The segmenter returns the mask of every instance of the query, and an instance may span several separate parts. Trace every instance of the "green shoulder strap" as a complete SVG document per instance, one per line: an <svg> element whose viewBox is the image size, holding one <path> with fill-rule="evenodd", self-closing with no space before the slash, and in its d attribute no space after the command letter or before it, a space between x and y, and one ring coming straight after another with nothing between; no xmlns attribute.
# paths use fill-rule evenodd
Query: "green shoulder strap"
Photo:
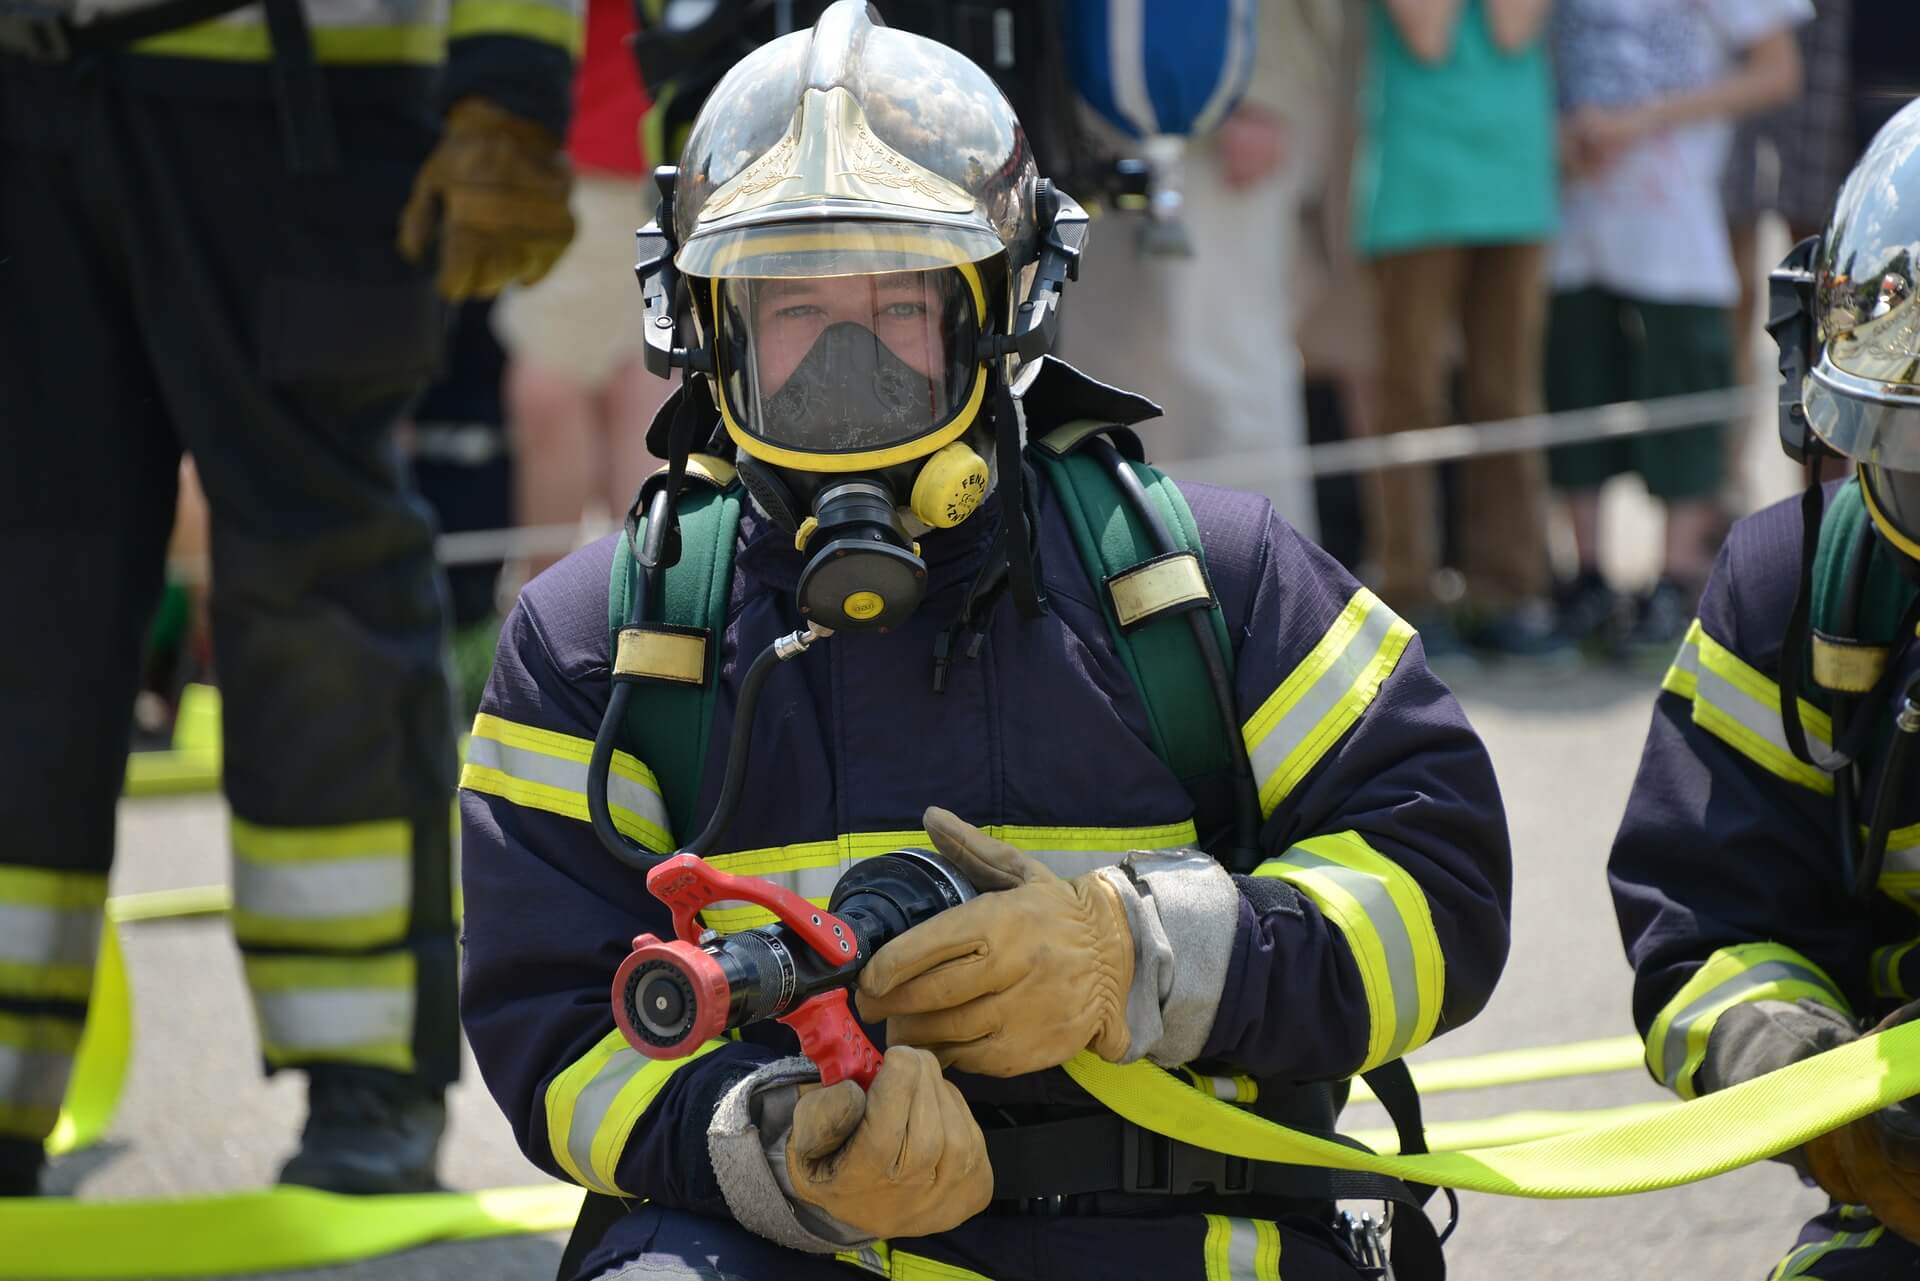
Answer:
<svg viewBox="0 0 1920 1281"><path fill-rule="evenodd" d="M676 841L691 838L686 829L698 802L718 691L712 672L725 626L742 492L729 467L715 458L700 465L690 459L688 477L705 483L687 486L678 501L682 549L680 560L664 572L663 600L650 602L647 622L705 632L705 669L698 684L676 681L640 681L634 686L620 740L621 746L644 762L659 782ZM638 575L638 565L624 531L616 548L610 576L608 611L609 654L616 652Z"/></svg>
<svg viewBox="0 0 1920 1281"><path fill-rule="evenodd" d="M1135 627L1122 626L1110 591L1100 590L1101 606L1119 655L1145 702L1155 751L1191 792L1204 791L1194 785L1232 773L1231 736L1240 727L1223 725L1205 665L1186 621L1169 612ZM1079 449L1086 441L1107 428L1107 424L1080 422L1057 428L1035 443L1030 453L1041 466L1066 513L1073 538L1091 578L1100 585L1159 556L1154 541L1105 467ZM1204 550L1189 507L1175 483L1152 465L1128 460L1180 546L1205 565ZM1217 600L1209 600L1208 613L1231 678L1233 650Z"/></svg>
<svg viewBox="0 0 1920 1281"><path fill-rule="evenodd" d="M1813 636L1809 659L1809 698L1826 710L1832 692L1859 694L1870 690L1900 638L1894 635L1917 589L1903 574L1877 538L1862 540L1871 523L1857 475L1835 493L1823 516L1813 573L1813 596L1810 613ZM1843 600L1862 545L1873 561L1867 567L1856 618L1844 618Z"/></svg>

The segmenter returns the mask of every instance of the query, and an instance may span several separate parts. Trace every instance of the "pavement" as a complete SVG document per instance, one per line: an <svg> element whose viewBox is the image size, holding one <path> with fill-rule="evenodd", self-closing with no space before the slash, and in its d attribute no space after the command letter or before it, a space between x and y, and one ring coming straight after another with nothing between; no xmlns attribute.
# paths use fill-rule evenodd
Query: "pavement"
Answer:
<svg viewBox="0 0 1920 1281"><path fill-rule="evenodd" d="M1446 671L1493 754L1507 800L1516 854L1513 952L1503 983L1482 1015L1419 1056L1442 1057L1614 1036L1629 1031L1629 983L1604 885L1605 855L1634 772L1657 676L1610 669L1459 667ZM135 1011L135 1056L119 1116L104 1142L55 1163L55 1187L86 1199L177 1197L257 1188L268 1184L293 1143L302 1108L297 1078L260 1079L239 965L218 917L123 926ZM1532 1202L1469 1194L1448 1255L1454 1278L1523 1277L1560 1281L1681 1275L1693 1278L1761 1278L1821 1201L1782 1167L1768 1164L1680 1190L1605 1201ZM224 882L224 804L213 796L123 802L115 893ZM355 1265L275 1276L323 1281L547 1281L558 1261L558 1235L430 1247ZM456 1093L442 1171L451 1186L472 1189L539 1182L470 1064ZM1427 1111L1435 1119L1467 1119L1521 1110L1602 1108L1663 1097L1643 1073L1637 1071L1431 1096ZM1386 1123L1378 1111L1359 1106L1347 1118L1354 1128Z"/></svg>

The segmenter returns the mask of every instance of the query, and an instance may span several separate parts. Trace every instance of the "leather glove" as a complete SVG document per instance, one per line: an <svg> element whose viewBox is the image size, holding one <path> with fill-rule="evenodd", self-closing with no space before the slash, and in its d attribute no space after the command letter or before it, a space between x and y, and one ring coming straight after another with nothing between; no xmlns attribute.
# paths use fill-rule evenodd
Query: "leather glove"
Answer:
<svg viewBox="0 0 1920 1281"><path fill-rule="evenodd" d="M574 236L575 224L567 203L572 179L558 139L546 129L474 96L457 101L447 113L446 132L421 168L399 222L397 248L410 261L421 261L438 233L441 258L435 287L449 301L492 296L509 283L532 284L547 274Z"/></svg>
<svg viewBox="0 0 1920 1281"><path fill-rule="evenodd" d="M935 848L985 893L916 926L879 950L860 975L858 1001L861 1016L872 1023L886 1019L888 1042L928 1048L945 1066L1007 1078L1056 1066L1088 1047L1112 1063L1122 1061L1129 1047L1127 1004L1134 971L1134 940L1120 896L1094 872L1064 881L1040 863L940 808L928 809L924 821Z"/></svg>
<svg viewBox="0 0 1920 1281"><path fill-rule="evenodd" d="M1823 1190L1840 1203L1865 1205L1883 1225L1907 1240L1920 1245L1920 1115L1910 1101L1883 1109L1806 1143L1802 1149L1810 1173ZM1878 1032L1920 1016L1920 1001L1896 1010L1872 1030Z"/></svg>
<svg viewBox="0 0 1920 1281"><path fill-rule="evenodd" d="M992 1197L993 1177L981 1130L957 1089L944 1078L934 1056L908 1046L889 1047L869 1092L848 1080L829 1087L807 1087L796 1105L786 1147L786 1164L794 1195L840 1222L882 1238L923 1236L947 1231L984 1210Z"/></svg>

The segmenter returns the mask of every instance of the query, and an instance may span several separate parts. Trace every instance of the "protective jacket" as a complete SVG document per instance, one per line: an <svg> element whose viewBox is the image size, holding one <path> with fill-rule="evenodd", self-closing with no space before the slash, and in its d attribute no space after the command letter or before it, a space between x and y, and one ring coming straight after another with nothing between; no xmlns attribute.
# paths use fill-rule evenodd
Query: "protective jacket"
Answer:
<svg viewBox="0 0 1920 1281"><path fill-rule="evenodd" d="M1845 815L1835 787L1853 785L1796 757L1783 728L1781 680L1787 664L1803 664L1801 721L1816 760L1830 751L1835 737L1834 694L1821 686L1822 660L1787 642L1803 551L1798 499L1756 513L1734 525L1703 595L1697 618L1662 683L1642 761L1610 858L1609 877L1622 934L1635 974L1633 1011L1651 1073L1684 1099L1721 1089L1848 1041L1920 990L1920 793L1907 784L1898 799L1884 861L1870 894L1856 896L1841 839L1842 824L1852 820L1862 838L1885 768L1893 708L1863 695L1839 723L1877 728L1852 742L1862 764L1861 802ZM1845 629L1876 644L1891 643L1917 588L1890 563L1886 548L1859 543L1850 533L1864 526L1857 481L1827 488L1811 613L1815 635ZM1797 1247L1774 1275L1796 1275L1817 1258L1822 1276L1867 1278L1905 1273L1920 1263L1920 1250L1877 1224L1862 1206L1835 1206L1803 1227ZM1862 589L1857 609L1839 611L1833 600L1851 545ZM1920 664L1911 647L1887 676L1896 701ZM1829 683L1864 685L1867 679L1828 672ZM1864 627L1836 621L1851 613Z"/></svg>
<svg viewBox="0 0 1920 1281"><path fill-rule="evenodd" d="M1169 931L1231 931L1230 957L1192 1071L1222 1095L1294 1124L1329 1125L1332 1115L1300 1116L1293 1082L1342 1081L1471 1018L1484 1004L1506 956L1510 869L1503 810L1486 753L1452 696L1427 668L1413 630L1251 494L1184 485L1234 647L1238 712L1260 790L1262 864L1237 885L1232 920L1167 921ZM743 802L712 861L728 871L767 877L820 901L855 860L928 840L916 827L926 806L939 803L1069 875L1117 863L1131 851L1194 846L1193 803L1152 747L1143 704L1115 646L1055 495L1038 492L1036 546L1051 613L1026 622L1005 602L980 624L980 644L958 644L940 692L931 679L935 640L961 612L967 587L994 545L995 500L959 527L922 536L928 594L908 624L886 635L846 633L771 673L757 714ZM706 1150L709 1121L729 1087L795 1047L784 1027L757 1024L678 1063L652 1063L625 1045L608 1010L609 978L639 931L670 932L672 922L635 873L604 852L585 821L587 756L608 698L607 586L614 542L586 547L529 585L506 625L461 782L467 924L463 1016L482 1071L530 1159L556 1176L651 1203L612 1230L600 1258L631 1256L648 1245L660 1206L731 1218ZM751 511L743 517L720 662L718 709L697 814L672 819L646 762L617 756L611 791L616 819L633 838L664 852L703 826L720 789L738 682L752 656L802 623L791 602L802 562L788 538ZM913 1249L948 1265L1003 1276L1115 1275L1111 1250L1017 1257L1028 1234L992 1212ZM1002 1080L954 1075L985 1125L1057 1117L1098 1107L1058 1070ZM769 919L755 908L722 905L704 914L710 928L734 930ZM1087 1220L1051 1222L1086 1241ZM1198 1237L1183 1266L1203 1276Z"/></svg>
<svg viewBox="0 0 1920 1281"><path fill-rule="evenodd" d="M1806 662L1806 655L1783 652L1799 569L1802 533L1796 499L1769 508L1735 524L1703 595L1699 615L1663 682L1639 772L1611 855L1609 874L1627 952L1635 968L1634 1013L1654 1075L1685 1098L1727 1081L1698 1078L1715 1027L1734 1007L1755 1002L1808 1000L1871 1023L1916 990L1901 971L1920 933L1920 793L1903 796L1875 894L1866 902L1851 899L1839 845L1834 777L1793 756L1782 728L1779 680L1784 662ZM1824 698L1809 686L1801 716L1810 742L1825 750L1834 737ZM1866 769L1865 797L1876 794L1883 760ZM1852 496L1835 487L1828 505L1840 507ZM1911 654L1894 688L1902 688L1916 660Z"/></svg>

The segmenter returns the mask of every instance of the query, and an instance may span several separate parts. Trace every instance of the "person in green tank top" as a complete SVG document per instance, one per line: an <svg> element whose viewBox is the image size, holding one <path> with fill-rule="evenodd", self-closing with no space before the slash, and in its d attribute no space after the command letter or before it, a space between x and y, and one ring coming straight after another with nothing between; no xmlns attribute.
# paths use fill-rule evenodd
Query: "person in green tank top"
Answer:
<svg viewBox="0 0 1920 1281"><path fill-rule="evenodd" d="M1548 0L1371 0L1371 66L1365 88L1366 140L1353 177L1353 233L1357 250L1370 260L1377 296L1383 388L1377 431L1392 432L1434 427L1452 418L1446 389L1457 338L1464 357L1464 412L1470 420L1499 420L1539 411L1544 243L1556 227L1553 94L1542 38ZM1544 465L1536 452L1477 458L1464 466L1463 521L1466 638L1478 647L1502 654L1539 654L1555 647L1547 608ZM1455 631L1434 593L1440 546L1432 470L1408 467L1376 473L1368 484L1369 553L1384 597L1414 617L1432 647Z"/></svg>

